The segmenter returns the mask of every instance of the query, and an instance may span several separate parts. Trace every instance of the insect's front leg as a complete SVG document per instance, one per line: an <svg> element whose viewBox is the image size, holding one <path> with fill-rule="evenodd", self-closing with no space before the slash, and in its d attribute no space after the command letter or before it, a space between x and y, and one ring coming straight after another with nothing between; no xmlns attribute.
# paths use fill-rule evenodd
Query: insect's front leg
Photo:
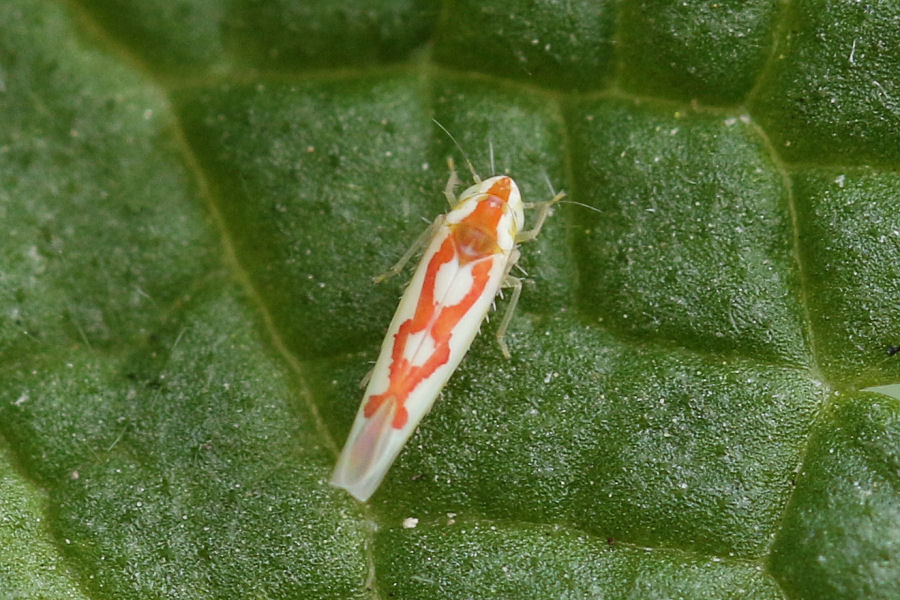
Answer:
<svg viewBox="0 0 900 600"><path fill-rule="evenodd" d="M549 201L531 206L525 206L528 208L535 207L539 207L540 211L537 219L533 227L528 230L520 232L516 235L516 243L522 243L534 240L539 234L553 206L565 197L566 193L562 191L558 193Z"/></svg>
<svg viewBox="0 0 900 600"><path fill-rule="evenodd" d="M458 200L455 194L455 190L462 182L459 178L452 157L447 157L447 164L449 171L449 177L444 190L444 194L451 208L456 206Z"/></svg>
<svg viewBox="0 0 900 600"><path fill-rule="evenodd" d="M412 257L418 254L427 244L431 239L436 231L443 225L445 215L439 215L416 239L408 249L392 267L385 272L380 274L373 278L374 283L379 283L398 274Z"/></svg>

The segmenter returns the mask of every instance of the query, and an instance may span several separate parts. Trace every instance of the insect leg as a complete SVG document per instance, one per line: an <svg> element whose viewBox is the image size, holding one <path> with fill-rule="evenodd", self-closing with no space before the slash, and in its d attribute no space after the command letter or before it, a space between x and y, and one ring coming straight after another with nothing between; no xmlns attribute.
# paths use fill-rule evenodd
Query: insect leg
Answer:
<svg viewBox="0 0 900 600"><path fill-rule="evenodd" d="M530 241L536 238L539 234L553 206L565 197L565 192L558 192L550 201L548 201L534 206L540 208L537 220L532 228L528 230L520 232L516 235L516 243L521 243Z"/></svg>
<svg viewBox="0 0 900 600"><path fill-rule="evenodd" d="M503 275L501 287L512 288L512 293L506 310L496 332L496 339L501 351L505 358L509 359L511 355L505 340L505 335L522 291L522 280L510 274L511 270L518 261L520 254L518 249L514 249Z"/></svg>
<svg viewBox="0 0 900 600"><path fill-rule="evenodd" d="M374 371L374 366L368 370L368 371L363 377L359 383L359 389L365 389L371 379L372 375Z"/></svg>
<svg viewBox="0 0 900 600"><path fill-rule="evenodd" d="M490 160L491 176L496 174L495 164L494 149L492 139L489 139L489 150Z"/></svg>
<svg viewBox="0 0 900 600"><path fill-rule="evenodd" d="M403 255L400 258L389 270L373 278L374 283L379 283L398 274L412 257L419 253L432 237L437 230L443 225L444 215L439 215L416 239Z"/></svg>
<svg viewBox="0 0 900 600"><path fill-rule="evenodd" d="M447 158L447 163L450 174L444 190L444 193L451 208L456 206L458 200L455 194L455 189L462 183L458 176L452 156Z"/></svg>
<svg viewBox="0 0 900 600"><path fill-rule="evenodd" d="M522 291L522 279L512 276L508 276L503 285L512 288L512 292L507 309L498 327L496 334L497 342L504 357L508 359L512 357L505 339L505 335Z"/></svg>

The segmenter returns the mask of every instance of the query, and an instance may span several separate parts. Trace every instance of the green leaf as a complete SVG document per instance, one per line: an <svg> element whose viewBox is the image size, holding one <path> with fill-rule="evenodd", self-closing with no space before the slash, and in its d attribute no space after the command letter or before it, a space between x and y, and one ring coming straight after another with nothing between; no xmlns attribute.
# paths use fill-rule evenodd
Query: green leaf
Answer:
<svg viewBox="0 0 900 600"><path fill-rule="evenodd" d="M0 549L0 584L3 598L32 598L41 597L85 599L90 597L82 593L73 567L67 563L62 544L71 544L71 540L62 540L60 545L54 544L45 514L48 510L47 498L13 467L14 458L9 451L8 445L4 443L0 460Z"/></svg>
<svg viewBox="0 0 900 600"><path fill-rule="evenodd" d="M900 312L900 89L897 82L900 4L883 2L513 2L162 0L8 0L0 4L0 554L0 598L663 598L884 599L900 597ZM358 384L376 356L407 275L373 285L435 215L443 211L448 155L468 178L466 158L432 118L451 132L480 175L503 171L515 177L527 201L540 203L561 188L575 204L560 204L537 241L521 246L527 282L508 335L512 359L501 357L490 322L369 503L360 504L327 481L361 398Z"/></svg>
<svg viewBox="0 0 900 600"><path fill-rule="evenodd" d="M900 504L897 500L900 489L897 476L900 464L900 401L882 395L854 394L833 403L823 414L819 425L810 442L806 461L797 483L797 489L786 513L782 531L770 557L771 570L791 595L851 598L896 598L900 591L895 558L900 550Z"/></svg>

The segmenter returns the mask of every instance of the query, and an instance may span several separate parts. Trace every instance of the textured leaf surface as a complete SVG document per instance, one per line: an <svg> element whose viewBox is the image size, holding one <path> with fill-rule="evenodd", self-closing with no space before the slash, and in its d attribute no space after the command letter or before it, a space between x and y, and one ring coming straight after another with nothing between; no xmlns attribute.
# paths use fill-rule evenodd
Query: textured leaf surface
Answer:
<svg viewBox="0 0 900 600"><path fill-rule="evenodd" d="M630 598L893 599L900 595L900 106L897 2L604 2L367 0L351 3L230 0L6 0L0 11L0 598ZM326 481L360 400L359 382L374 360L404 281L402 276L375 287L370 278L388 268L434 215L445 210L446 156L465 160L432 118L453 133L480 173L508 172L533 203L550 197L548 181L584 206L560 205L538 241L521 248L529 280L508 336L513 358L502 359L490 323L371 501L361 506Z"/></svg>

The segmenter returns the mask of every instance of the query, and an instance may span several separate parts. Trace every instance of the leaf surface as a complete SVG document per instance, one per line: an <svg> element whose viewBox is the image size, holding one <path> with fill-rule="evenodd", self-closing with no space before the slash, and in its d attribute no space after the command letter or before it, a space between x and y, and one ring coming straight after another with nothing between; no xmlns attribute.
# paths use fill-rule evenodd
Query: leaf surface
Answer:
<svg viewBox="0 0 900 600"><path fill-rule="evenodd" d="M900 125L897 2L604 2L363 0L355 3L224 0L8 0L0 5L0 563L0 598L659 598L886 599L900 597L900 318ZM526 285L508 337L513 357L502 358L490 322L370 502L364 506L326 482L360 401L358 384L376 357L405 278L372 285L445 205L446 159L452 155L466 178L465 157L432 118L451 132L480 174L512 174L530 203L547 200L557 188L582 205L560 204L538 240L522 247Z"/></svg>

